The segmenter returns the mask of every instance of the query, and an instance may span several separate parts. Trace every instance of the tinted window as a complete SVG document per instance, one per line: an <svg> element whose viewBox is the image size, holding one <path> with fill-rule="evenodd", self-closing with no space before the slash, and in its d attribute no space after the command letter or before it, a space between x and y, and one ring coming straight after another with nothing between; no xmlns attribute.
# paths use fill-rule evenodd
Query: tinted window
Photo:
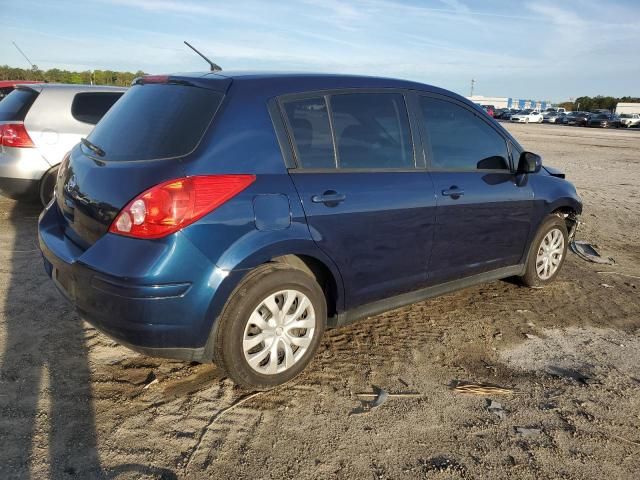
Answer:
<svg viewBox="0 0 640 480"><path fill-rule="evenodd" d="M102 93L80 93L75 96L72 105L71 111L74 118L78 121L95 125L124 93Z"/></svg>
<svg viewBox="0 0 640 480"><path fill-rule="evenodd" d="M12 87L6 87L4 88L0 88L0 100L1 100L15 89Z"/></svg>
<svg viewBox="0 0 640 480"><path fill-rule="evenodd" d="M509 169L508 155L505 141L495 130L472 112L451 102L426 97L422 97L420 101L432 150L432 166L436 169L461 170L492 169Z"/></svg>
<svg viewBox="0 0 640 480"><path fill-rule="evenodd" d="M30 89L16 89L0 101L0 121L24 121L27 113L38 95L38 92Z"/></svg>
<svg viewBox="0 0 640 480"><path fill-rule="evenodd" d="M300 100L285 102L284 107L295 146L298 163L301 168L335 168L335 159L327 108L324 97L316 97Z"/></svg>
<svg viewBox="0 0 640 480"><path fill-rule="evenodd" d="M338 153L339 168L361 168L366 169L389 168L414 168L413 148L407 112L403 95L392 93L358 93L335 95L331 97L331 106L334 131Z"/></svg>
<svg viewBox="0 0 640 480"><path fill-rule="evenodd" d="M142 160L179 157L188 154L196 147L211 121L222 99L222 95L210 90L188 86L165 84L134 85L107 113L88 137L90 141L104 150L106 154L103 159L113 161Z"/></svg>

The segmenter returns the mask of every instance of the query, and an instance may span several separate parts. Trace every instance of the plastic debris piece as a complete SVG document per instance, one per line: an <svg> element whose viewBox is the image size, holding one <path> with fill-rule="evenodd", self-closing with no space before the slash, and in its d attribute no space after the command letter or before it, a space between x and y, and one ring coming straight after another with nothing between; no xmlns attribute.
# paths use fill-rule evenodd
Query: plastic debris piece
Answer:
<svg viewBox="0 0 640 480"><path fill-rule="evenodd" d="M573 252L581 258L586 261L594 263L602 264L611 265L615 264L615 260L610 257L606 258L601 256L594 246L584 241L575 241L575 240L570 243L570 247Z"/></svg>
<svg viewBox="0 0 640 480"><path fill-rule="evenodd" d="M357 415L366 413L370 412L386 402L389 397L389 393L385 390L376 386L373 386L374 394L357 394L360 396L372 396L374 397L372 401L364 400L360 400L361 405L350 412L350 415Z"/></svg>
<svg viewBox="0 0 640 480"><path fill-rule="evenodd" d="M596 383L593 379L586 375L576 370L559 367L551 365L546 368L546 372L553 376L570 379L576 381L585 385Z"/></svg>

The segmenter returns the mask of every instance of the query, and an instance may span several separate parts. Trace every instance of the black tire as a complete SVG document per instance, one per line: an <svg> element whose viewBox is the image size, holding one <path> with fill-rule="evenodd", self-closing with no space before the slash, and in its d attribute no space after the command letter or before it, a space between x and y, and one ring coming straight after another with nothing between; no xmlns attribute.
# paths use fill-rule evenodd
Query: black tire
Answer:
<svg viewBox="0 0 640 480"><path fill-rule="evenodd" d="M213 361L229 378L242 387L257 390L267 390L288 382L298 375L309 364L316 352L326 327L327 315L326 299L323 292L314 277L303 271L285 264L269 263L256 268L245 277L231 295L212 332L210 343L213 350ZM284 289L295 289L307 296L311 303L315 314L315 329L309 346L303 356L284 372L271 374L263 374L253 369L245 358L243 347L243 341L246 325L251 314L265 298L272 294Z"/></svg>
<svg viewBox="0 0 640 480"><path fill-rule="evenodd" d="M59 167L55 166L49 170L45 173L40 181L39 190L39 194L40 200L43 206L45 206L49 203L53 196L55 186Z"/></svg>
<svg viewBox="0 0 640 480"><path fill-rule="evenodd" d="M537 233L532 242L528 253L525 274L519 277L521 282L526 286L533 287L541 287L553 281L561 270L566 258L569 237L565 220L557 215L553 214L546 217L539 228ZM555 271L549 278L545 279L540 278L536 269L537 255L543 240L548 233L556 228L561 231L564 238L564 246L560 263Z"/></svg>

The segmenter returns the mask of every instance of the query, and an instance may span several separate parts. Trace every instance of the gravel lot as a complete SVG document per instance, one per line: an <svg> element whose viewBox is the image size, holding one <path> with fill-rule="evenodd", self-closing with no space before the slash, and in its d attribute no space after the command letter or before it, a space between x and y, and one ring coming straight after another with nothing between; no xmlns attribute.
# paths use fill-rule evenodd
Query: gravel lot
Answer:
<svg viewBox="0 0 640 480"><path fill-rule="evenodd" d="M512 478L615 479L638 478L640 461L640 133L542 125L507 125L527 149L543 154L546 163L565 170L586 203L579 237L598 245L602 254L616 259L615 267L588 264L571 254L557 282L544 289L526 289L507 282L493 282L384 314L327 334L313 365L295 382L270 392L255 394L237 389L210 365L187 364L144 357L119 346L81 321L62 299L44 273L36 243L37 208L0 199L0 478L302 478ZM408 397L392 397L376 409L359 415L357 392L371 391L374 385L393 393L418 393ZM514 390L512 394L484 396L458 392L449 387L454 381L487 382Z"/></svg>

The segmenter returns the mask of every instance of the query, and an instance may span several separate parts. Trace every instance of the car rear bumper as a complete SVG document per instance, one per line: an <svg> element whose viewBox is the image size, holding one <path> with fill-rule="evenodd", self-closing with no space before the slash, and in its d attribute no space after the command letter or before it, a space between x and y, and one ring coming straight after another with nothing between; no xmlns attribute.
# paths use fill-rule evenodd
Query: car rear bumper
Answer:
<svg viewBox="0 0 640 480"><path fill-rule="evenodd" d="M84 320L125 346L149 355L186 360L204 361L207 342L214 321L224 301L214 301L224 295L225 289L219 287L232 276L225 272L219 272L184 235L176 234L162 242L135 239L107 234L83 252L62 231L57 205L53 204L41 214L38 231L40 248L43 254L45 270L61 293L71 302Z"/></svg>
<svg viewBox="0 0 640 480"><path fill-rule="evenodd" d="M50 166L36 148L18 148L0 147L0 193L11 198L19 198L28 197L39 198L38 193L39 181Z"/></svg>

